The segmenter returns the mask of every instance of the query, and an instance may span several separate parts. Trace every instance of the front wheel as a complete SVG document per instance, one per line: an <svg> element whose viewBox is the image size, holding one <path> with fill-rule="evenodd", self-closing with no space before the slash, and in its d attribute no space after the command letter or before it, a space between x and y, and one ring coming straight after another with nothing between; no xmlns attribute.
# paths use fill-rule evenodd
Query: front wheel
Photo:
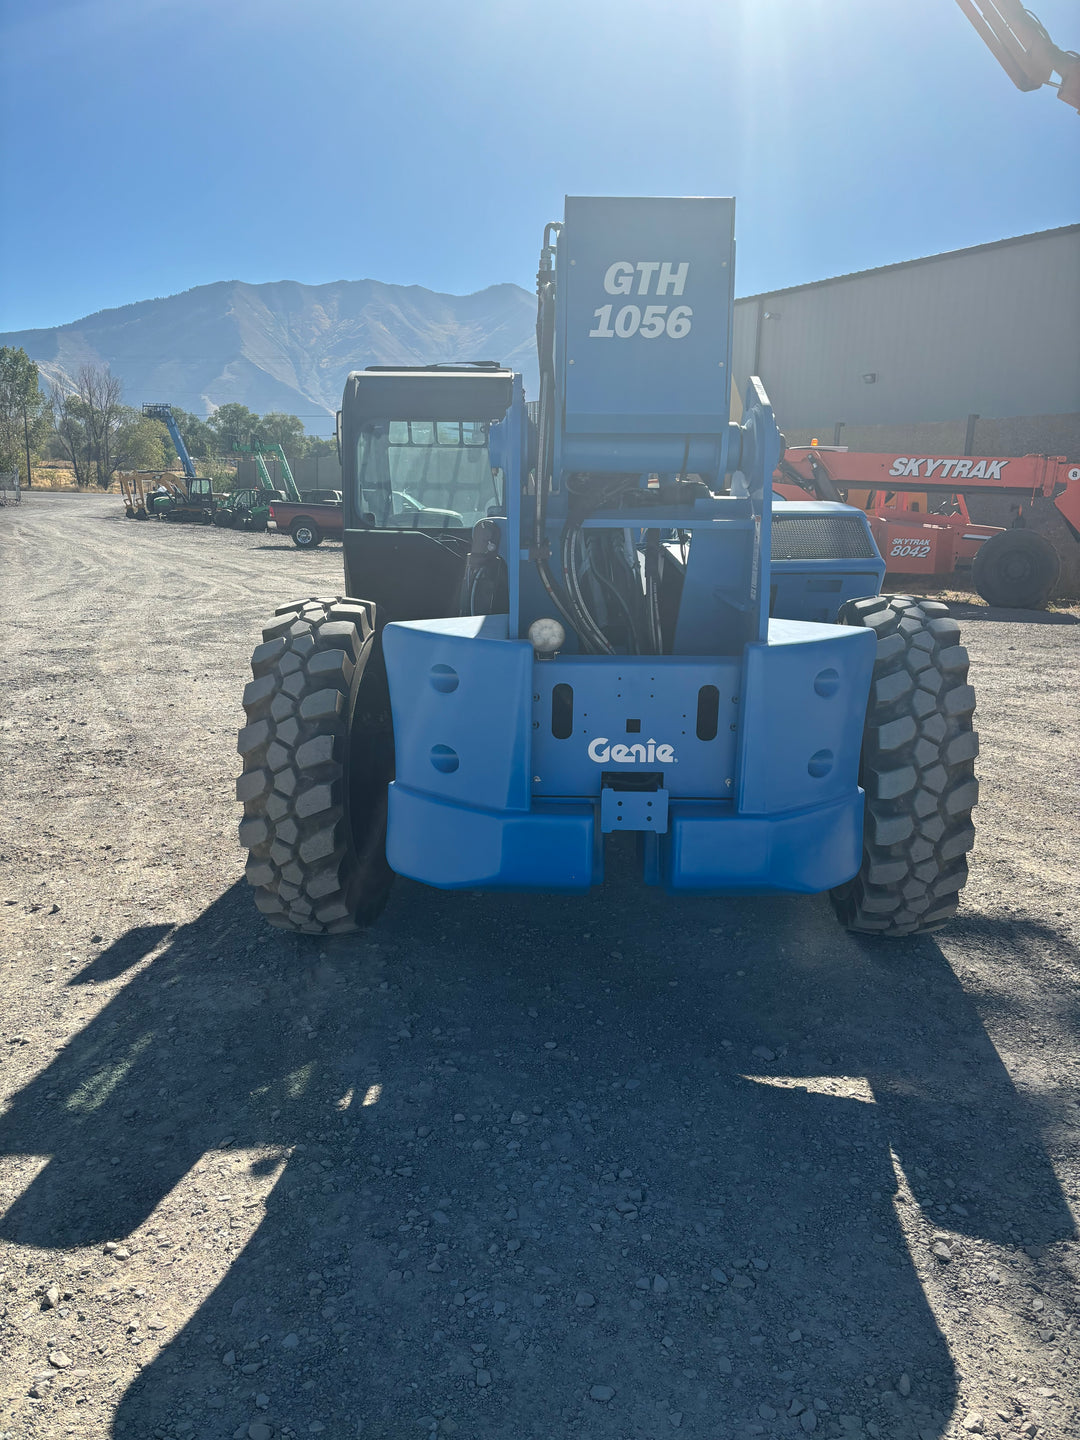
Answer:
<svg viewBox="0 0 1080 1440"><path fill-rule="evenodd" d="M896 937L934 930L956 913L960 892L967 880L967 855L975 841L971 815L979 792L973 769L979 741L973 729L974 691L967 682L968 654L960 642L960 628L942 603L902 596L880 596L849 602L840 609L840 622L872 629L877 636L877 652L866 715L858 781L865 793L862 863L856 877L830 892L840 922L852 931Z"/></svg>
<svg viewBox="0 0 1080 1440"><path fill-rule="evenodd" d="M374 607L362 601L309 599L282 607L251 658L253 677L242 698L248 720L237 741L244 762L236 793L244 808L239 840L250 851L246 871L259 910L275 925L308 934L346 933L375 920L385 903L394 877L385 857L388 782L393 778L393 743L388 688L380 648L374 632Z"/></svg>
<svg viewBox="0 0 1080 1440"><path fill-rule="evenodd" d="M975 554L972 565L972 581L979 595L990 605L1012 608L1039 609L1044 607L1056 584L1060 573L1060 558L1053 544L1040 534L1027 529L1013 528L1001 532L983 543Z"/></svg>
<svg viewBox="0 0 1080 1440"><path fill-rule="evenodd" d="M290 529L290 533L295 545L302 549L313 549L321 543L323 536L315 522L305 517L295 519Z"/></svg>
<svg viewBox="0 0 1080 1440"><path fill-rule="evenodd" d="M217 509L213 515L213 524L220 528L232 528L235 522L235 518L232 511L225 509Z"/></svg>

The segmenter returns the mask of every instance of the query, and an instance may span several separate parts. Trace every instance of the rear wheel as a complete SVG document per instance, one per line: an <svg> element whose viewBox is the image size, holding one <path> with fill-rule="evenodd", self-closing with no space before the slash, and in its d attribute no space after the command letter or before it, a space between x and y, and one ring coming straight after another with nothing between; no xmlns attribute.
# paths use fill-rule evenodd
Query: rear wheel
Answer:
<svg viewBox="0 0 1080 1440"><path fill-rule="evenodd" d="M314 548L320 544L323 537L319 528L315 522L305 516L295 519L290 529L290 533L296 546L303 549Z"/></svg>
<svg viewBox="0 0 1080 1440"><path fill-rule="evenodd" d="M393 776L393 744L388 691L379 643L374 635L374 607L362 601L309 599L281 607L252 658L253 679L243 692L247 722L237 741L244 767L236 791L245 809L239 839L249 852L246 874L260 911L275 925L311 934L348 932L374 920L384 906L394 876L385 858L387 787Z"/></svg>
<svg viewBox="0 0 1080 1440"><path fill-rule="evenodd" d="M1056 584L1060 573L1060 558L1056 549L1044 536L1027 529L1012 528L993 536L979 547L972 562L972 581L978 593L988 604L1002 607L1038 609L1044 607Z"/></svg>
<svg viewBox="0 0 1080 1440"><path fill-rule="evenodd" d="M967 853L975 842L971 814L979 793L973 765L979 743L972 724L976 696L967 681L968 655L959 641L960 629L943 604L904 596L880 596L848 602L840 611L841 622L875 630L877 651L863 738L859 782L865 793L863 860L856 877L830 892L840 921L850 930L895 937L936 929L956 913L960 891L967 880Z"/></svg>

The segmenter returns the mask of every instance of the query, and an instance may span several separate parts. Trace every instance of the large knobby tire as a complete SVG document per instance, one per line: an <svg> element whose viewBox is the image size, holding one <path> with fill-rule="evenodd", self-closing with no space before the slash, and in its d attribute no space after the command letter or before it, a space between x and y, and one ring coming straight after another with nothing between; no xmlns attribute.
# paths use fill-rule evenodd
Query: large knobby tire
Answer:
<svg viewBox="0 0 1080 1440"><path fill-rule="evenodd" d="M239 840L250 852L246 873L260 911L275 925L311 934L342 933L373 921L384 906L394 876L385 858L387 784L393 777L393 745L386 677L374 628L374 607L362 601L309 599L282 606L251 658L253 677L242 697L247 720L237 744L244 763L236 794L245 807Z"/></svg>
<svg viewBox="0 0 1080 1440"><path fill-rule="evenodd" d="M944 604L903 596L880 596L846 603L840 611L840 622L871 628L877 635L877 652L864 730L859 781L865 792L863 859L858 875L830 893L840 921L850 930L896 937L936 929L955 914L968 871L966 857L975 840L971 813L979 792L973 764L979 743L971 722L976 698L967 680L968 654L959 642L960 628Z"/></svg>
<svg viewBox="0 0 1080 1440"><path fill-rule="evenodd" d="M220 528L232 528L236 522L236 518L231 510L221 508L214 511L213 518L214 525Z"/></svg>
<svg viewBox="0 0 1080 1440"><path fill-rule="evenodd" d="M302 549L313 549L321 543L323 536L317 524L308 517L299 517L291 524L290 533L295 545Z"/></svg>
<svg viewBox="0 0 1080 1440"><path fill-rule="evenodd" d="M1039 533L1023 528L1012 528L993 536L979 547L972 562L972 581L979 595L990 605L1013 608L1039 609L1044 607L1056 584L1060 573L1060 557L1052 543Z"/></svg>

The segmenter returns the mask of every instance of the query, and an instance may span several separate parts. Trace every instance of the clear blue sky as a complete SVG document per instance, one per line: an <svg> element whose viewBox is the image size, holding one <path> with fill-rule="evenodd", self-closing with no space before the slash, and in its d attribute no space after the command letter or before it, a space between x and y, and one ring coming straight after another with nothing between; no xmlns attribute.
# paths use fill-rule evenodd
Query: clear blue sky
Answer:
<svg viewBox="0 0 1080 1440"><path fill-rule="evenodd" d="M367 277L464 293L504 280L531 288L544 221L561 216L563 194L735 194L740 295L1068 223L1077 218L1079 118L1050 91L1018 93L951 0L545 0L99 0L7 0L0 23L0 115L3 173L0 233L0 330L55 325L98 310L223 279L324 281ZM1059 46L1080 49L1080 7L1068 0L1032 0Z"/></svg>

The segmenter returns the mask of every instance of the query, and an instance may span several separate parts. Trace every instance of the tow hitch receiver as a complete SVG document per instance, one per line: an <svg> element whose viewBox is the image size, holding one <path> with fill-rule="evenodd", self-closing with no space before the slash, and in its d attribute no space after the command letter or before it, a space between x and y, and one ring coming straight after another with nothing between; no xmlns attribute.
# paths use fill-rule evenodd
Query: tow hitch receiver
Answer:
<svg viewBox="0 0 1080 1440"><path fill-rule="evenodd" d="M622 831L640 831L661 834L666 832L668 827L668 790L663 787L663 772L649 773L621 774L605 772L602 777L600 816L602 833L614 833Z"/></svg>

